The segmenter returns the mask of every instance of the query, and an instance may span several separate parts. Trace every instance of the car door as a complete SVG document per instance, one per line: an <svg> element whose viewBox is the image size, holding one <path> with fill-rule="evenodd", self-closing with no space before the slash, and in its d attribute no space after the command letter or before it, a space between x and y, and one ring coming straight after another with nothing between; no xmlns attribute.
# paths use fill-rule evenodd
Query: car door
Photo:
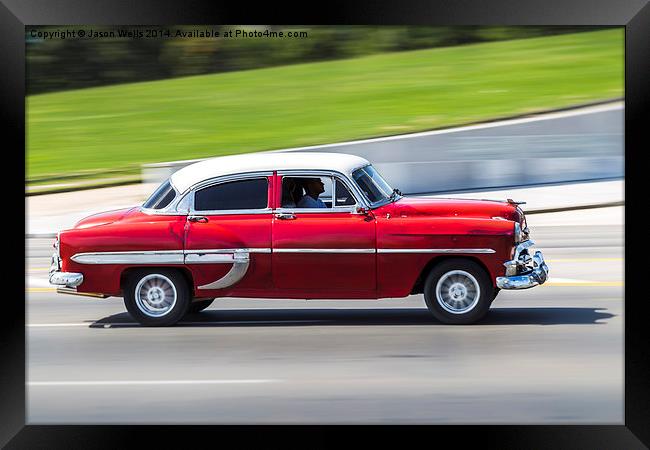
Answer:
<svg viewBox="0 0 650 450"><path fill-rule="evenodd" d="M357 213L358 197L354 195L349 181L338 175L326 172L308 172L286 171L278 174L275 180L278 206L274 211L272 222L273 247L273 282L277 288L310 298L373 297L376 291L376 251L375 220L371 213ZM302 208L292 205L288 207L279 201L284 197L291 197L280 191L306 177L318 177L322 180L331 179L331 188L325 187L323 203L328 206L324 208ZM298 203L299 199L295 198L293 203Z"/></svg>
<svg viewBox="0 0 650 450"><path fill-rule="evenodd" d="M191 191L189 213L185 230L185 263L192 273L197 296L217 296L236 293L244 294L262 290L267 290L272 286L271 271L271 187L272 173L258 173L224 178L203 183Z"/></svg>

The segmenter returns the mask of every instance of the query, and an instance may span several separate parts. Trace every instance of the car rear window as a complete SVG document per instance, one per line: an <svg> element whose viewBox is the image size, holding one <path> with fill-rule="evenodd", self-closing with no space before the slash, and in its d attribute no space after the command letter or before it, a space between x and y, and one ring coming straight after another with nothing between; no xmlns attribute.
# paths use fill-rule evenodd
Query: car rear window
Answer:
<svg viewBox="0 0 650 450"><path fill-rule="evenodd" d="M155 209L162 209L169 205L176 196L176 192L171 185L170 181L168 180L159 186L149 198L143 205L144 208Z"/></svg>
<svg viewBox="0 0 650 450"><path fill-rule="evenodd" d="M194 211L202 211L237 210L260 209L266 208L268 204L268 182L267 178L250 179L223 183L207 187L199 190L195 194Z"/></svg>

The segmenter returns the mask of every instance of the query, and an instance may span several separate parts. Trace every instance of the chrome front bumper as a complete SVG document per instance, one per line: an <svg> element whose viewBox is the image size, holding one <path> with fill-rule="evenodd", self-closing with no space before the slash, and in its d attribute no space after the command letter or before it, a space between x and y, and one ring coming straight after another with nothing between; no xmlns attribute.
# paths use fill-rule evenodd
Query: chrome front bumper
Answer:
<svg viewBox="0 0 650 450"><path fill-rule="evenodd" d="M51 264L49 272L49 283L53 285L70 287L71 288L79 286L83 281L83 274L79 273L63 272L61 270L61 263L57 253L54 253L51 260Z"/></svg>
<svg viewBox="0 0 650 450"><path fill-rule="evenodd" d="M515 250L514 258L503 265L506 267L506 276L496 278L496 284L498 288L510 290L525 289L531 288L544 283L548 277L549 269L544 260L542 252L538 250L531 258L529 252L529 248L535 244L532 240L527 240L518 245Z"/></svg>

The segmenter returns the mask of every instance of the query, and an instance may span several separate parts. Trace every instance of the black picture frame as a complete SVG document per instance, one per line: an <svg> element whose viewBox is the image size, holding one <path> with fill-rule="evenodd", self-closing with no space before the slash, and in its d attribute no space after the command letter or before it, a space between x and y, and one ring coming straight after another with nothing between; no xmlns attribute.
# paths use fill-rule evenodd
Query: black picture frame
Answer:
<svg viewBox="0 0 650 450"><path fill-rule="evenodd" d="M460 444L474 443L502 448L645 448L650 444L650 370L650 335L646 311L649 300L637 286L642 287L644 264L633 264L632 260L643 250L644 229L643 202L633 200L644 197L642 151L648 151L647 119L650 105L650 7L647 0L608 1L604 0L492 0L421 1L405 0L390 3L333 1L319 4L305 4L302 11L294 4L264 4L256 5L203 1L142 1L138 2L86 0L0 0L0 57L2 72L0 87L0 112L5 158L25 147L25 25L100 24L104 25L278 23L285 24L553 25L608 25L625 27L625 132L626 202L634 202L625 209L625 235L632 237L625 249L625 297L624 312L625 334L625 423L620 425L550 426L437 426L420 431L422 437L435 438L435 442L444 442L449 438ZM24 268L12 261L25 252L18 239L6 234L20 232L17 217L24 208L24 191L19 194L19 180L4 180L14 204L5 208L4 266L9 291L4 294L1 334L4 361L0 373L0 444L12 448L119 448L132 446L138 437L165 444L175 435L194 443L204 438L216 445L226 442L227 437L234 437L238 445L340 445L341 441L330 434L329 427L299 427L309 440L277 439L278 428L259 427L260 434L236 428L201 426L43 426L25 425L25 347L26 341L24 289L17 281ZM394 437L399 444L406 435L411 442L415 427L362 427L363 435L381 438ZM9 176L18 178L20 158L12 158Z"/></svg>

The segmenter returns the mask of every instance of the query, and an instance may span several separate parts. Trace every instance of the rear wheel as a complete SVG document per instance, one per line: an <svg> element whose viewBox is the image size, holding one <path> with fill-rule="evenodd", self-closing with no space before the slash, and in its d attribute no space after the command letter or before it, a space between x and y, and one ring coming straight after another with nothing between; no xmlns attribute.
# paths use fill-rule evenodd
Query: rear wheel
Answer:
<svg viewBox="0 0 650 450"><path fill-rule="evenodd" d="M202 311L207 308L213 303L215 299L205 299L207 300L203 300L192 302L188 310L188 313L197 313Z"/></svg>
<svg viewBox="0 0 650 450"><path fill-rule="evenodd" d="M434 267L426 278L424 288L424 295L427 306L436 319L447 324L471 324L483 318L487 312L495 296L494 288L485 270L476 262L464 259L455 259L442 262Z"/></svg>
<svg viewBox="0 0 650 450"><path fill-rule="evenodd" d="M124 285L124 303L131 316L141 324L147 326L168 326L177 323L186 313L190 304L190 294L186 280L178 271L170 269L152 269L148 270L139 270L131 274Z"/></svg>

